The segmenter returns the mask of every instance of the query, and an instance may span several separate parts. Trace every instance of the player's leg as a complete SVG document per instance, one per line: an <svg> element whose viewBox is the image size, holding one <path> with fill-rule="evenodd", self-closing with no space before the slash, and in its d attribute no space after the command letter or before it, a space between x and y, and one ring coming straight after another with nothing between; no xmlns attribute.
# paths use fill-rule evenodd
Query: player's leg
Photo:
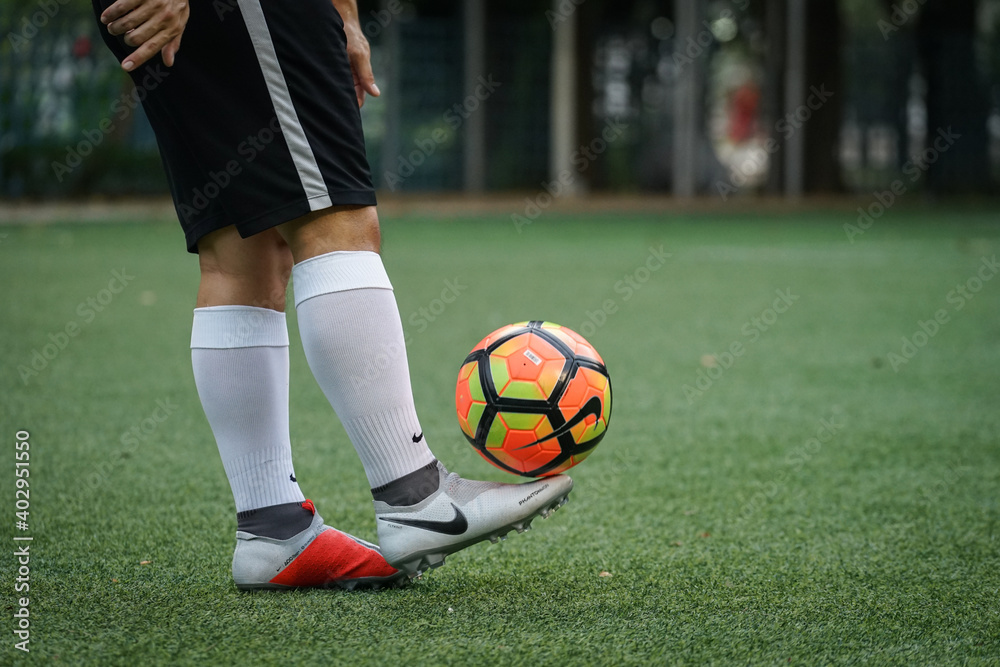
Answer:
<svg viewBox="0 0 1000 667"><path fill-rule="evenodd" d="M385 562L375 547L327 527L300 490L293 467L289 431L289 370L288 337L285 321L285 295L293 259L282 237L272 229L243 240L232 226L203 236L198 243L201 277L192 332L192 363L199 396L215 437L236 504L238 529L232 572L239 588L339 585L350 589L361 584L389 585L405 579Z"/></svg>
<svg viewBox="0 0 1000 667"><path fill-rule="evenodd" d="M423 438L413 403L401 323L392 290L378 253L380 238L375 207L335 207L294 220L279 227L295 256L294 283L298 321L306 357L317 380L341 420L364 465L372 489L420 469L434 469L434 458Z"/></svg>
<svg viewBox="0 0 1000 667"><path fill-rule="evenodd" d="M281 235L272 229L245 239L240 236L235 227L229 226L210 233L198 240L198 253L200 278L197 302L198 308L234 305L251 305L283 313L285 309L286 293L293 262L290 250Z"/></svg>
<svg viewBox="0 0 1000 667"><path fill-rule="evenodd" d="M484 520L473 508L495 494L461 489L430 457L412 409L402 330L389 283L377 254L377 235L360 247L352 244L350 215L373 220L375 202L342 22L329 0L304 0L292 3L239 2L220 14L211 3L193 3L182 55L168 73L154 61L129 73L136 85L147 93L143 104L157 137L189 251L203 246L210 255L210 233L234 224L248 238L283 223L296 256L296 294L301 304L299 319L311 333L303 336L316 375L328 396L344 395L344 419L372 480L388 480L375 488L381 539L392 543L396 559L414 570L435 554L454 552L459 542L489 537L526 518L523 513L548 496L531 493L520 505L509 498L490 504ZM226 327L243 330L230 316L196 317L197 356L242 358L227 338ZM429 527L438 513L455 513L453 506L470 515L470 527L457 535L427 528L428 539L416 538L418 521ZM279 312L267 305L275 290L270 287L247 298L203 302L206 308L241 306ZM232 391L209 389L213 377L230 377L228 370L200 374L199 391L212 397L231 395L238 404L240 383L228 379ZM278 347L280 326L275 315L261 316L277 330L250 347ZM130 50L104 30L105 41L120 60ZM564 481L546 482L547 493L568 491ZM204 289L204 294L234 294L223 285ZM224 402L205 411L225 416L230 406ZM394 407L384 407L385 378L393 379L388 399ZM276 489L282 489L277 472L281 465L270 465ZM96 13L111 0L94 0ZM378 226L361 224L361 236ZM365 207L330 209L335 204ZM264 329L250 326L252 337Z"/></svg>
<svg viewBox="0 0 1000 667"><path fill-rule="evenodd" d="M265 506L298 505L305 501L294 476L288 426L288 338L285 320L285 296L292 258L283 238L271 231L243 240L233 227L227 227L204 236L198 243L201 277L193 323L191 345L195 381L207 417L216 439L240 517ZM286 521L297 533L304 528L300 511Z"/></svg>
<svg viewBox="0 0 1000 667"><path fill-rule="evenodd" d="M466 481L448 472L436 461L428 447L414 407L403 331L391 283L380 258L378 218L374 207L341 207L322 210L278 227L294 255L293 282L298 321L306 357L316 379L338 415L362 461L374 496L380 544L388 562L412 574L442 564L446 555L480 541L500 538L512 529L523 531L537 514L545 515L565 501L573 482L565 475L520 485Z"/></svg>
<svg viewBox="0 0 1000 667"><path fill-rule="evenodd" d="M233 572L240 587L323 585L331 579L340 586L401 581L406 576L390 567L375 547L323 526L311 503L304 502L295 479L288 440L288 345L283 311L285 287L291 267L289 250L273 227L334 203L375 203L364 159L359 117L344 46L344 33L330 0L303 0L291 3L242 1L219 8L219 3L192 2L182 56L168 69L158 57L129 72L155 134L188 250L201 253L202 281L192 334L192 357L198 389L222 456L240 515ZM133 49L100 25L103 40L117 59L123 61ZM114 0L93 0L96 17ZM332 121L345 114L351 125L346 130Z"/></svg>

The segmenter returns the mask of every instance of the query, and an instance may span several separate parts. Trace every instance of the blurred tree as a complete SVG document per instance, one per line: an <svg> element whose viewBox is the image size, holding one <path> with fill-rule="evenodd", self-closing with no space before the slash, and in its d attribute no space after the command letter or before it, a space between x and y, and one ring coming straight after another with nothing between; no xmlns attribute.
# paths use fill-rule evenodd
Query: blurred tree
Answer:
<svg viewBox="0 0 1000 667"><path fill-rule="evenodd" d="M928 150L940 132L952 131L961 137L945 150L938 150L937 160L927 166L927 185L933 192L942 193L984 192L990 188L987 124L989 105L981 68L975 52L976 45L978 0L927 0L919 20L917 32L917 50L927 85L927 108Z"/></svg>
<svg viewBox="0 0 1000 667"><path fill-rule="evenodd" d="M843 188L838 150L840 138L843 98L841 44L842 37L841 22L836 2L814 1L808 3L806 35L806 85L819 88L825 85L835 96L815 111L809 121L805 135L805 191L809 193L821 193L840 192Z"/></svg>

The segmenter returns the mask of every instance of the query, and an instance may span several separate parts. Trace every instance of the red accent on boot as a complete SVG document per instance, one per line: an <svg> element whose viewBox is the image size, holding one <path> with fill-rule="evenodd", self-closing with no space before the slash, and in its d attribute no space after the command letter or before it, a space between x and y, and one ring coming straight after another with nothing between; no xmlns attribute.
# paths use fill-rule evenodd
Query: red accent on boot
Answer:
<svg viewBox="0 0 1000 667"><path fill-rule="evenodd" d="M387 578L399 573L378 552L358 543L343 533L331 528L322 532L280 573L272 579L270 583L294 587L320 587L333 582L362 578Z"/></svg>
<svg viewBox="0 0 1000 667"><path fill-rule="evenodd" d="M310 499L306 499L301 506L305 509L309 511L313 515L315 515L316 511L315 507L313 503Z"/></svg>

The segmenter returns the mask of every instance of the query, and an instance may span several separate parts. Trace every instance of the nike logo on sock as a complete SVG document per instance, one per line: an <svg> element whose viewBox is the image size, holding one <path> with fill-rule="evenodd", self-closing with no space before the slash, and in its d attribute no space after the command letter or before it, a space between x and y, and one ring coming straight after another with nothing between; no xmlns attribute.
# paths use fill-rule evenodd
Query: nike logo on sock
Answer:
<svg viewBox="0 0 1000 667"><path fill-rule="evenodd" d="M379 517L379 520L413 527L449 535L462 535L468 528L468 523L466 517L456 505L452 503L455 514L454 518L448 521L435 521L387 517Z"/></svg>
<svg viewBox="0 0 1000 667"><path fill-rule="evenodd" d="M290 474L289 478L291 482L296 482L297 480L293 473L291 474Z"/></svg>
<svg viewBox="0 0 1000 667"><path fill-rule="evenodd" d="M423 435L422 430L419 434L415 434L412 436L412 440L414 443L418 443L423 437Z"/></svg>

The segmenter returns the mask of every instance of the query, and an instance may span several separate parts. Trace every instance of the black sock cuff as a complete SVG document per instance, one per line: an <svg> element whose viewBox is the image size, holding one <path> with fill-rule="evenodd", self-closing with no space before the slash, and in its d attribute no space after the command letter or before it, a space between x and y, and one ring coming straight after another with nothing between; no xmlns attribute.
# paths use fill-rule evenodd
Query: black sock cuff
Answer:
<svg viewBox="0 0 1000 667"><path fill-rule="evenodd" d="M440 482L439 464L436 459L428 464L387 484L371 489L374 500L383 502L393 506L409 506L420 502L438 490Z"/></svg>
<svg viewBox="0 0 1000 667"><path fill-rule="evenodd" d="M262 537L266 537L274 539L287 539L305 530L312 523L313 513L304 507L302 502L293 502L245 511L237 513L238 530Z"/></svg>

